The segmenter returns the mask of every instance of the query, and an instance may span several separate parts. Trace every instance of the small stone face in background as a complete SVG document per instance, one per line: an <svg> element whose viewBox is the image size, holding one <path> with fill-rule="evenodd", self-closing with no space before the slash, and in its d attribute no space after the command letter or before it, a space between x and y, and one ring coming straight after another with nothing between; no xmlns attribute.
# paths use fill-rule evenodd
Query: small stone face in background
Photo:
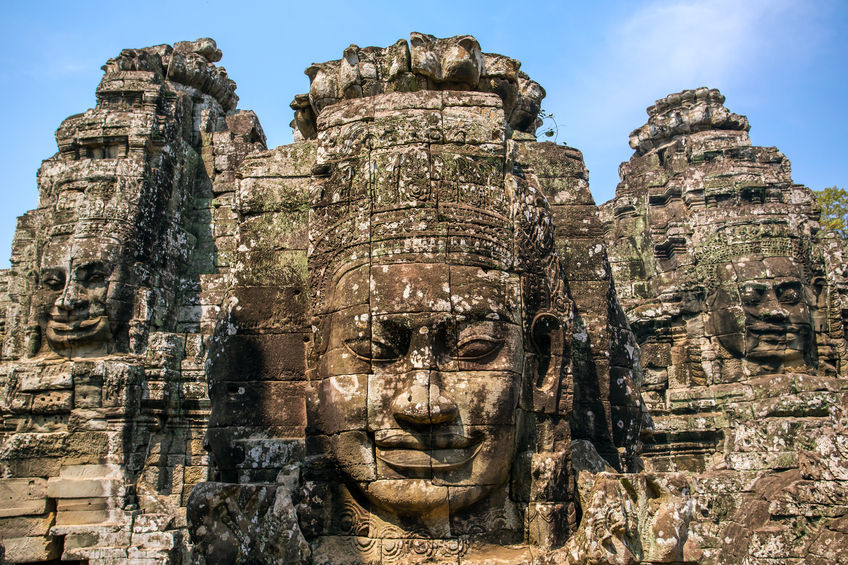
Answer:
<svg viewBox="0 0 848 565"><path fill-rule="evenodd" d="M813 350L814 342L812 313L816 307L816 294L803 277L803 266L790 257L768 257L746 256L716 267L722 280L715 289L708 290L705 301L708 312L707 329L717 338L720 345L735 357L748 359L759 364L765 374L785 370L803 371L815 365Z"/></svg>
<svg viewBox="0 0 848 565"><path fill-rule="evenodd" d="M623 165L615 199L602 206L614 278L627 315L639 338L644 379L642 393L652 413L654 432L642 454L646 468L656 471L688 471L697 508L688 529L690 539L698 540L704 562L826 561L836 555L825 544L844 552L848 540L833 533L844 522L844 511L812 501L819 488L846 489L843 482L825 485L814 478L831 475L824 469L846 465L848 451L835 449L832 438L843 433L848 398L845 391L846 332L842 314L846 288L843 271L844 244L819 231L818 210L811 191L792 182L789 162L777 149L751 146L746 118L729 112L719 91L701 88L670 95L648 109L649 122L629 136L635 155Z"/></svg>
<svg viewBox="0 0 848 565"><path fill-rule="evenodd" d="M116 267L121 257L119 242L108 238L86 238L51 242L43 252L39 277L40 288L44 302L43 309L37 316L50 349L65 357L98 357L109 353L114 344L113 331L117 321L123 318L124 325L128 319L126 308L119 302L123 294L123 282Z"/></svg>

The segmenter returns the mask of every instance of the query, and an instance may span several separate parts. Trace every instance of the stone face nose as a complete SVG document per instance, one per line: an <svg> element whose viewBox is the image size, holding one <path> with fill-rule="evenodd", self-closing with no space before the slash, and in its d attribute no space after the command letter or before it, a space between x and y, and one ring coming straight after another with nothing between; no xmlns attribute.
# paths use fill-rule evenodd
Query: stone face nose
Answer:
<svg viewBox="0 0 848 565"><path fill-rule="evenodd" d="M400 392L393 401L392 406L393 415L397 421L409 423L415 425L432 425L449 422L455 419L458 413L457 405L452 398L440 389L435 383L428 386L421 384L413 384Z"/></svg>
<svg viewBox="0 0 848 565"><path fill-rule="evenodd" d="M766 298L761 304L760 318L766 321L775 322L782 322L788 320L789 316L789 313L784 306L773 293L769 293Z"/></svg>
<svg viewBox="0 0 848 565"><path fill-rule="evenodd" d="M56 307L63 310L71 310L84 305L85 300L84 293L80 287L79 283L73 280L68 280L61 294L55 302Z"/></svg>

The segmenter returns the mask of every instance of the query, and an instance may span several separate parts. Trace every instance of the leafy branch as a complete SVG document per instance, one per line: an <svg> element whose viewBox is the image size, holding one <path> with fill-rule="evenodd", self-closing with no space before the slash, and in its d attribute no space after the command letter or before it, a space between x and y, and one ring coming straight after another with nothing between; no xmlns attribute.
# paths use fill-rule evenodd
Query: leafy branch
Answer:
<svg viewBox="0 0 848 565"><path fill-rule="evenodd" d="M820 191L813 191L817 202L821 209L821 216L820 221L822 228L836 233L848 240L848 192L844 189L834 186L825 188Z"/></svg>

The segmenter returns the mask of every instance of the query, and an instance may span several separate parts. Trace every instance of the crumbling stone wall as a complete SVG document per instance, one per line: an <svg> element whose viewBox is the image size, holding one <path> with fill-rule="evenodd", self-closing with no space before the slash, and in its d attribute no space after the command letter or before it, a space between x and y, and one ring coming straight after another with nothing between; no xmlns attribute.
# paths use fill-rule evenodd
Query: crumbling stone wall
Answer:
<svg viewBox="0 0 848 565"><path fill-rule="evenodd" d="M125 560L180 561L186 544L183 505L193 485L206 476L207 457L201 445L209 413L204 366L206 342L213 329L220 304L216 286L223 287L232 254L233 167L249 152L264 148L264 137L253 113L236 112L235 85L215 63L221 56L211 39L125 51L105 64L95 108L67 119L57 131L58 154L44 162L39 172L39 207L20 218L12 252L12 268L5 272L3 358L0 368L0 468L3 509L0 519L0 536L10 563L58 560L103 563Z"/></svg>
<svg viewBox="0 0 848 565"><path fill-rule="evenodd" d="M58 153L39 169L39 206L19 218L10 269L0 271L0 551L8 562L147 563L704 563L839 562L845 542L848 276L843 241L820 233L811 192L791 182L788 160L775 149L751 147L746 118L728 112L718 91L701 89L670 96L649 109L649 123L630 135L635 156L623 166L617 197L597 211L580 151L534 140L543 91L512 58L483 52L473 36L441 38L415 33L387 48L349 46L339 60L309 66L310 90L293 100L295 143L269 150L256 115L241 109L212 39L123 51L105 65L95 108L65 120L57 132Z"/></svg>
<svg viewBox="0 0 848 565"><path fill-rule="evenodd" d="M670 95L648 108L649 122L630 135L634 156L620 167L621 180L614 199L602 206L614 279L623 305L641 347L642 393L654 420L653 436L641 454L647 468L659 471L687 471L696 481L698 523L692 531L700 538L705 559L723 563L816 562L834 560L845 547L844 523L845 470L848 453L840 445L846 414L844 295L844 242L831 236L822 238L818 222L819 211L810 190L791 181L789 160L775 148L751 146L748 120L727 110L720 92L702 88Z"/></svg>

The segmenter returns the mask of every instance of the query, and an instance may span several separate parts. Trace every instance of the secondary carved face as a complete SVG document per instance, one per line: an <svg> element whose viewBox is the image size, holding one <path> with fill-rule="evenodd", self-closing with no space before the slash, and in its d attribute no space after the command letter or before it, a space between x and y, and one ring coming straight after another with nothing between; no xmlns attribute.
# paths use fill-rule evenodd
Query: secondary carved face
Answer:
<svg viewBox="0 0 848 565"><path fill-rule="evenodd" d="M525 352L522 338L518 277L507 272L446 264L423 263L357 267L341 276L335 285L331 313L325 326L326 352L318 362L321 379L319 415L324 432L331 435L333 452L342 472L374 502L397 513L419 515L433 511L467 507L507 480L515 451L515 417Z"/></svg>
<svg viewBox="0 0 848 565"><path fill-rule="evenodd" d="M117 286L113 277L119 249L116 241L103 238L86 238L50 242L46 247L43 254L39 276L41 291L39 322L48 345L54 352L67 357L93 357L110 353L113 345L113 333L114 315L112 302Z"/></svg>
<svg viewBox="0 0 848 565"><path fill-rule="evenodd" d="M770 370L803 366L812 344L812 326L811 309L815 303L812 291L804 281L802 268L792 259L785 257L769 257L762 259L736 260L726 265L719 271L726 282L708 298L709 324L722 346L734 355L760 364Z"/></svg>

